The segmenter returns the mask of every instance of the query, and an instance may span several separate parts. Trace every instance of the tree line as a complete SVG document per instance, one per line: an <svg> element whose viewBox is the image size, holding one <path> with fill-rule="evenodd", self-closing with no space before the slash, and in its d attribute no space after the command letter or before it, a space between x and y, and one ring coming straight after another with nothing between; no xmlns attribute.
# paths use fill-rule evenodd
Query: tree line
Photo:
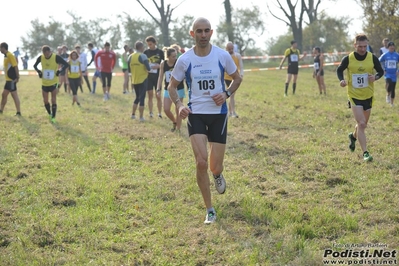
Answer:
<svg viewBox="0 0 399 266"><path fill-rule="evenodd" d="M300 49L309 51L316 46L322 47L324 52L345 51L350 48L354 36L348 36L348 26L350 21L348 17L333 18L318 8L323 0L286 0L284 5L281 0L271 3L277 6L277 11L273 11L268 1L267 10L263 10L255 5L244 8L234 8L229 0L219 0L225 11L220 17L220 21L216 26L217 34L212 40L216 45L223 46L228 40L237 44L241 54L250 55L271 54L282 54L292 39L296 40ZM21 37L22 49L32 55L39 55L42 44L46 44L54 48L63 44L73 48L75 44L84 45L91 41L96 47L102 47L105 41L109 41L114 49L119 49L126 44L133 45L135 41L142 40L151 35L156 37L161 47L176 43L183 47L191 47L193 42L188 34L194 17L186 14L182 17L174 17L174 11L188 0L182 0L177 6L172 6L163 0L144 1L136 0L147 14L149 19L136 18L125 12L121 13L115 18L100 18L85 20L69 10L70 23L60 22L51 17L50 22L43 23L36 19L31 22L31 28L25 36ZM356 0L363 9L366 23L364 30L369 36L372 43L377 47L383 38L389 37L393 40L397 38L398 16L397 8L399 0ZM262 19L263 12L267 12L276 19L286 23L285 33L275 38L271 38L265 43L259 43L258 39L270 25L265 25ZM158 12L150 13L149 5L155 5ZM121 21L117 25L112 21Z"/></svg>

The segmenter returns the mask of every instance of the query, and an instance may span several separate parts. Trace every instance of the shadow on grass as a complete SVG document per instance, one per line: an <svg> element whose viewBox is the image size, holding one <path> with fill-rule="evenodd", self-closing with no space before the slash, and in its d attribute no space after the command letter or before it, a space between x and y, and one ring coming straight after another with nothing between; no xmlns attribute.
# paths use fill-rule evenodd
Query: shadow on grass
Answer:
<svg viewBox="0 0 399 266"><path fill-rule="evenodd" d="M40 130L40 126L37 124L33 123L29 120L27 119L23 116L22 115L19 119L21 123L21 124L31 136L34 135L38 134L39 130Z"/></svg>
<svg viewBox="0 0 399 266"><path fill-rule="evenodd" d="M71 137L81 141L84 145L89 146L95 145L99 145L92 137L86 134L82 131L78 129L72 127L66 124L54 123L56 124L52 124L54 128L55 128L63 133L69 137Z"/></svg>

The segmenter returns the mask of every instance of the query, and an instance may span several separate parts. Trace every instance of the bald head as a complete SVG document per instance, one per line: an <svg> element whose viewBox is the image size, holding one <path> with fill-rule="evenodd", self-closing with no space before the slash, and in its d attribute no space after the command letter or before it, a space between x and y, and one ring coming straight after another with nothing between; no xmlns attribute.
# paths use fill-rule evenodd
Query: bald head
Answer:
<svg viewBox="0 0 399 266"><path fill-rule="evenodd" d="M209 20L203 17L198 17L200 18L195 19L192 25L192 31L195 31L199 26L200 25L206 25L210 28L211 28L211 24L210 24Z"/></svg>
<svg viewBox="0 0 399 266"><path fill-rule="evenodd" d="M195 39L196 45L195 43L196 48L204 49L209 48L209 50L211 46L210 43L210 39L213 33L213 30L211 29L211 25L208 19L202 17L198 17L200 18L195 19L192 25L192 30L190 30L190 35ZM209 53L210 50L205 51Z"/></svg>
<svg viewBox="0 0 399 266"><path fill-rule="evenodd" d="M233 54L234 52L234 45L233 43L229 41L228 43L227 41L226 48L225 47L226 51L228 51L229 54Z"/></svg>

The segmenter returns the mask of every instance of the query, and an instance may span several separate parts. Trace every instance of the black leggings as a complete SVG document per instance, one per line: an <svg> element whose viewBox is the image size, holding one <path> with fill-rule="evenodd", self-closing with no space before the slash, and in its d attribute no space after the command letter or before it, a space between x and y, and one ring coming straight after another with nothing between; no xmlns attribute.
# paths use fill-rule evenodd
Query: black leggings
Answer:
<svg viewBox="0 0 399 266"><path fill-rule="evenodd" d="M77 95L78 88L80 85L81 78L69 78L69 84L72 91L73 95Z"/></svg>
<svg viewBox="0 0 399 266"><path fill-rule="evenodd" d="M393 82L392 79L388 78L387 77L386 81L388 85L388 89L387 89L390 94L392 99L396 98L395 97L395 94L396 82Z"/></svg>
<svg viewBox="0 0 399 266"><path fill-rule="evenodd" d="M112 73L101 72L101 78L103 86L103 88L106 87L111 87L112 75Z"/></svg>
<svg viewBox="0 0 399 266"><path fill-rule="evenodd" d="M145 99L147 88L147 80L148 82L147 78L143 83L139 84L132 84L132 88L133 87L135 91L136 97L134 101L134 104L139 104L140 102L140 106L144 106L145 104Z"/></svg>

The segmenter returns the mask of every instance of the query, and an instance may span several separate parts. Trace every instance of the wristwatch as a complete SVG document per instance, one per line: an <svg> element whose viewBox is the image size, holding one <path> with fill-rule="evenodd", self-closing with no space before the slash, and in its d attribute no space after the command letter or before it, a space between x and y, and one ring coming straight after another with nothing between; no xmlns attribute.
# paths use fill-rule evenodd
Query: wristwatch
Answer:
<svg viewBox="0 0 399 266"><path fill-rule="evenodd" d="M225 91L225 92L227 96L228 99L231 95L231 92L228 90Z"/></svg>

